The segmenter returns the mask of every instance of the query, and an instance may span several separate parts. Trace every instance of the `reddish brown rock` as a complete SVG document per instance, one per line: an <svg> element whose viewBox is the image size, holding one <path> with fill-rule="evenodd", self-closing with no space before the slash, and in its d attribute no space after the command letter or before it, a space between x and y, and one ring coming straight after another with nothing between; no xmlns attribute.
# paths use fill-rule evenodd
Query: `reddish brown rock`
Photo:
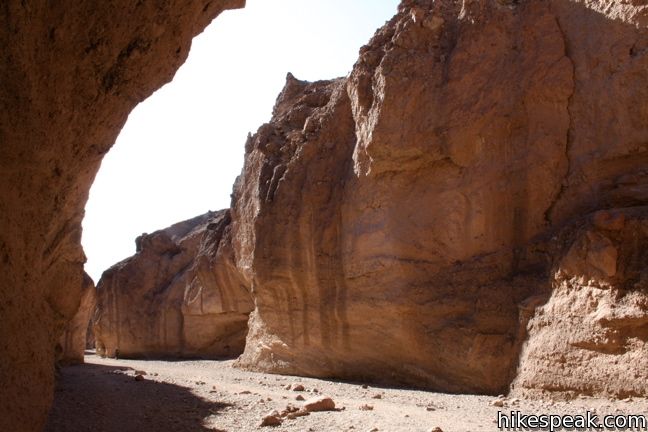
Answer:
<svg viewBox="0 0 648 432"><path fill-rule="evenodd" d="M304 402L303 409L308 412L331 411L335 410L335 402L329 397L322 396L318 397L309 399Z"/></svg>
<svg viewBox="0 0 648 432"><path fill-rule="evenodd" d="M643 276L629 276L627 254L641 245L644 209L617 222L601 216L587 233L573 227L567 250L552 247L548 239L588 213L643 206L648 202L648 14L642 1L610 2L601 0L451 1L405 0L398 13L361 52L350 78L309 84L289 78L272 118L247 144L245 169L235 188L231 256L221 262L254 293L256 308L241 366L271 371L402 383L443 390L500 393L515 376L521 344L526 340L520 367L519 388L600 392L585 385L589 376L611 385L611 394L638 393L622 366L643 355ZM0 80L0 260L4 267L0 277L0 384L6 397L0 409L0 430L39 430L51 399L53 350L67 321L75 315L81 294L83 255L79 245L82 210L92 178L130 111L139 102L168 80L187 55L190 39L224 8L240 6L242 1L206 1L109 4L72 2L58 5L11 1L0 8ZM604 313L596 325L592 324L592 304L573 305L591 285L588 280L604 281L611 288L591 295L624 314ZM565 310L573 317L575 344L549 343L534 323L540 321L558 335L566 334ZM551 379L550 354L562 355L573 375ZM551 275L552 262L561 262L569 285ZM200 315L190 300L181 314Z"/></svg>
<svg viewBox="0 0 648 432"><path fill-rule="evenodd" d="M80 245L81 221L88 191L103 156L112 145L132 109L159 87L170 81L187 56L192 38L224 9L244 6L244 0L201 0L154 2L134 2L127 0L112 2L74 1L49 2L8 0L0 8L0 83L0 263L0 365L0 385L3 402L0 406L0 431L34 431L42 429L51 401L53 387L55 348L67 321L75 315L82 292L84 256Z"/></svg>
<svg viewBox="0 0 648 432"><path fill-rule="evenodd" d="M243 367L281 373L402 383L445 391L502 394L515 377L527 322L552 289L550 265L558 255L547 240L567 224L595 210L641 205L647 203L648 123L648 52L645 8L639 5L559 0L512 2L403 1L398 14L360 51L360 59L347 79L307 84L289 76L275 107L273 119L247 141L245 168L234 189L233 227L236 262L256 298L246 349L238 364ZM617 277L620 246L600 232L587 236L588 254L575 268L586 266L601 277ZM599 216L599 223L618 231L624 223Z"/></svg>
<svg viewBox="0 0 648 432"><path fill-rule="evenodd" d="M626 221L622 230L602 231L598 226L598 216L591 223L567 232L564 237L563 255L558 257L553 271L552 290L546 303L537 306L533 317L528 324L528 341L524 348L514 386L515 392L528 395L535 395L546 391L563 393L568 397L574 394L600 395L624 398L630 396L648 396L648 271L648 206L631 209L620 210L615 214ZM592 259L593 250L596 257L602 257L614 271L607 271L598 259ZM601 254L600 249L611 249L615 253Z"/></svg>
<svg viewBox="0 0 648 432"><path fill-rule="evenodd" d="M152 358L157 357L230 357L242 353L245 341L248 316L253 307L249 292L238 276L231 256L229 210L211 212L150 234L144 234L137 239L137 253L105 271L97 287L98 297L96 313L93 320L98 355Z"/></svg>
<svg viewBox="0 0 648 432"><path fill-rule="evenodd" d="M76 314L66 325L64 333L59 342L57 349L59 352L57 356L57 362L64 365L68 364L83 363L85 350L88 342L88 328L92 314L96 305L96 291L94 283L88 274L84 274L82 297Z"/></svg>
<svg viewBox="0 0 648 432"><path fill-rule="evenodd" d="M272 412L264 416L260 425L262 427L272 426L271 427L279 426L282 424L282 420L279 414L276 410L273 410Z"/></svg>
<svg viewBox="0 0 648 432"><path fill-rule="evenodd" d="M91 313L90 318L86 331L86 349L90 350L95 349L95 339L93 325L92 319L92 315ZM96 291L95 294L96 296Z"/></svg>

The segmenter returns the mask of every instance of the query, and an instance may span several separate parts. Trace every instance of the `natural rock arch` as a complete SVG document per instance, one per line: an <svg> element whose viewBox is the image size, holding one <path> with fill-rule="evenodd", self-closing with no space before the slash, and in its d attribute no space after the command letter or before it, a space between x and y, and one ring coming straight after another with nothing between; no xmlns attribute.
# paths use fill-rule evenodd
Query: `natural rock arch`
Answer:
<svg viewBox="0 0 648 432"><path fill-rule="evenodd" d="M373 37L348 79L306 84L289 76L272 121L247 142L246 166L234 189L232 236L237 266L254 292L255 304L247 347L239 365L272 372L380 380L460 392L499 393L513 383L521 391L565 390L578 393L645 394L645 362L626 369L634 358L646 359L646 205L648 10L639 1L608 8L603 0L458 1L404 0L397 16ZM42 424L51 398L53 348L65 323L78 307L84 257L79 242L82 210L92 178L132 107L169 79L186 56L190 39L224 8L242 6L242 1L203 2L157 6L140 3L120 9L91 5L60 4L55 8L14 1L0 9L0 40L7 48L0 62L0 180L0 260L5 268L0 277L0 381L7 401L0 410L0 430L36 430ZM601 371L601 357L613 353L623 362ZM567 365L563 377L555 376L556 358ZM607 387L611 375L619 384Z"/></svg>
<svg viewBox="0 0 648 432"><path fill-rule="evenodd" d="M0 408L0 430L33 431L42 429L52 399L54 348L66 322L79 307L85 258L80 244L81 224L89 189L103 157L111 147L132 109L159 87L168 82L187 57L192 39L225 9L243 7L246 0L136 1L97 2L87 1L26 1L10 0L0 5L0 45L4 48L0 57L0 258L0 383L3 403Z"/></svg>

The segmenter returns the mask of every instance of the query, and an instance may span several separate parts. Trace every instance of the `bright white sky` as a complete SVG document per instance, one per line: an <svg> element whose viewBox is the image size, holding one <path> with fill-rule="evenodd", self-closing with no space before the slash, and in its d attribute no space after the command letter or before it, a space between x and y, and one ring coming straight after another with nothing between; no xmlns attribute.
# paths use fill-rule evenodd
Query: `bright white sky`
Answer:
<svg viewBox="0 0 648 432"><path fill-rule="evenodd" d="M287 72L291 72L299 79L313 80L328 79L347 75L357 59L359 47L367 43L376 30L395 14L398 0L248 0L246 9L223 12L202 34L195 38L188 60L178 71L173 81L159 90L132 112L115 145L105 158L91 190L83 226L83 245L88 259L86 270L97 282L104 270L135 252L134 239L143 232L150 232L206 212L229 207L232 184L242 169L245 137L270 119L273 104L283 86Z"/></svg>

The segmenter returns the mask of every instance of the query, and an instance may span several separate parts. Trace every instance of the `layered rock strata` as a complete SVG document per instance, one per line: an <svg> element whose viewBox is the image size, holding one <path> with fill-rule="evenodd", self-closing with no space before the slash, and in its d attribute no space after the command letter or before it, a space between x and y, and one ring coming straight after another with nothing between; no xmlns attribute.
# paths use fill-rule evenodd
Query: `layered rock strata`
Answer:
<svg viewBox="0 0 648 432"><path fill-rule="evenodd" d="M97 286L98 300L93 325L98 354L114 357L145 358L174 357L230 357L242 353L245 342L248 316L253 307L251 296L235 269L230 243L229 210L206 214L138 238L136 254L105 271Z"/></svg>
<svg viewBox="0 0 648 432"><path fill-rule="evenodd" d="M0 431L37 431L43 427L53 393L55 347L67 322L75 315L82 293L84 256L80 245L81 221L88 191L103 156L113 144L131 110L158 88L169 81L187 56L192 38L225 9L243 6L245 0L200 0L155 2L37 1L7 0L0 7L0 83L0 254L0 385L3 402L0 406Z"/></svg>

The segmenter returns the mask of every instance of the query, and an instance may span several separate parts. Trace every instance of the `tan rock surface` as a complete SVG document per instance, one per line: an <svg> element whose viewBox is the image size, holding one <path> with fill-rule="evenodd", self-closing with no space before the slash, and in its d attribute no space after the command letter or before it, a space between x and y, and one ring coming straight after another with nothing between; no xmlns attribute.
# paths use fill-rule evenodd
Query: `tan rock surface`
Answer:
<svg viewBox="0 0 648 432"><path fill-rule="evenodd" d="M375 35L348 78L308 84L289 77L271 122L247 142L245 170L236 184L230 250L214 249L228 258L204 260L201 281L215 275L251 288L256 306L241 366L275 372L395 382L449 391L496 393L506 390L515 376L521 349L519 388L631 394L639 392L622 367L644 355L643 277L630 275L646 268L642 234L645 210L627 213L624 223L601 216L587 232L574 229L569 251L554 247L549 238L593 211L643 206L648 200L648 11L644 1L613 2L598 0L453 1L405 0L397 16ZM0 44L6 48L0 56L0 257L0 383L6 403L0 405L0 430L39 430L51 400L53 351L66 323L76 314L82 290L84 256L79 245L82 211L93 176L132 108L170 78L186 57L190 39L224 8L242 6L243 0L107 4L74 2L58 5L11 1L0 8ZM190 294L173 306L194 330L201 329L203 289L188 284ZM571 374L552 378L551 353L563 354ZM537 323L556 330L554 344L540 331ZM557 279L549 272L557 261L568 279ZM588 280L603 280L611 286L602 290ZM589 388L583 383L592 376L602 384ZM154 249L174 242L156 237ZM572 325L575 344L563 341Z"/></svg>
<svg viewBox="0 0 648 432"><path fill-rule="evenodd" d="M98 300L94 323L97 353L111 357L129 358L182 357L230 357L241 353L245 342L248 316L253 307L252 300L246 287L238 277L234 264L229 241L230 223L229 210L206 214L138 238L136 254L105 271L97 286Z"/></svg>
<svg viewBox="0 0 648 432"><path fill-rule="evenodd" d="M625 398L629 396L648 396L648 260L648 207L605 212L613 220L623 220L623 227L619 224L603 229L599 227L600 214L594 215L593 223L587 223L565 238L564 256L558 258L553 269L552 292L545 304L538 305L528 327L529 336L520 360L520 365L514 387L516 393L533 395L549 391L559 393L568 398L576 394L598 395Z"/></svg>
<svg viewBox="0 0 648 432"><path fill-rule="evenodd" d="M245 167L235 186L232 214L236 262L256 298L247 344L238 366L270 372L391 382L447 391L497 394L506 391L515 376L528 320L552 289L551 264L561 253L547 240L564 226L594 210L645 204L647 199L648 87L647 10L640 4L587 1L461 2L403 1L396 16L360 52L360 59L347 79L313 83L300 82L290 75L276 105L273 120L247 141ZM605 277L617 277L616 253L626 248L597 233L591 234L587 264ZM598 223L617 225L603 218ZM572 313L586 315L585 308Z"/></svg>
<svg viewBox="0 0 648 432"><path fill-rule="evenodd" d="M304 409L309 412L330 411L335 410L335 402L329 397L324 396L320 396L306 400L303 405Z"/></svg>
<svg viewBox="0 0 648 432"><path fill-rule="evenodd" d="M191 39L224 9L244 6L244 0L201 0L157 2L133 2L129 0L112 2L80 1L49 2L8 0L0 8L0 83L0 264L0 385L3 402L0 406L0 431L35 431L41 429L52 400L55 348L66 324L75 314L82 291L84 255L80 246L81 222L88 191L103 156L114 142L132 108L162 85L169 82L188 54Z"/></svg>
<svg viewBox="0 0 648 432"><path fill-rule="evenodd" d="M94 283L88 274L84 274L82 295L79 307L75 315L66 325L64 334L61 338L57 347L57 362L62 364L84 363L84 355L88 342L88 329L91 317L94 311L96 304L96 289Z"/></svg>

